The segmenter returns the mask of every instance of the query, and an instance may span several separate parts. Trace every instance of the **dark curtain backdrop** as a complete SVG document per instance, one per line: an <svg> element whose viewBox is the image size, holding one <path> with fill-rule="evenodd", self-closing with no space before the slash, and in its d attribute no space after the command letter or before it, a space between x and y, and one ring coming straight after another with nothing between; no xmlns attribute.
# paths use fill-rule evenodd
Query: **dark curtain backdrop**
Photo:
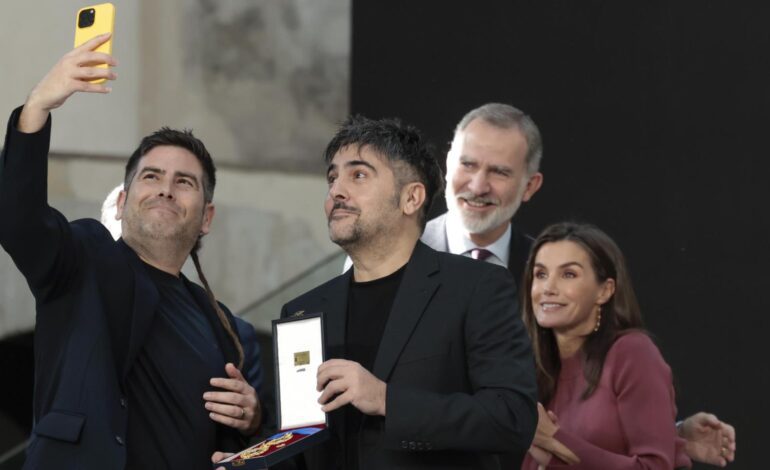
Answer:
<svg viewBox="0 0 770 470"><path fill-rule="evenodd" d="M770 252L765 239L768 226L768 125L770 121L770 3L725 1L639 2L582 1L578 2L452 2L393 0L386 2L353 1L352 111L374 117L398 116L424 130L443 158L455 124L467 110L489 101L507 102L528 111L540 127L544 138L544 188L517 214L516 222L534 236L549 223L569 219L594 222L612 235L627 255L647 323L674 372L681 416L705 409L736 425L738 436L737 470L763 468L766 464L761 454L770 415L766 401L768 389L767 344L770 310Z"/></svg>

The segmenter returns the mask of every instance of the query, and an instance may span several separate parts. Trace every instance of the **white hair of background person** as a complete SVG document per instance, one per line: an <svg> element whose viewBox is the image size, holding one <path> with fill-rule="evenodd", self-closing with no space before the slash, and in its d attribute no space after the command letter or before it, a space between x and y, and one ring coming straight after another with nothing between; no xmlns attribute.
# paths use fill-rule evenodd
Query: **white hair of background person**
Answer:
<svg viewBox="0 0 770 470"><path fill-rule="evenodd" d="M121 237L122 229L121 222L116 219L118 197L124 186L122 182L112 190L107 196L102 205L100 221L110 232L115 241Z"/></svg>

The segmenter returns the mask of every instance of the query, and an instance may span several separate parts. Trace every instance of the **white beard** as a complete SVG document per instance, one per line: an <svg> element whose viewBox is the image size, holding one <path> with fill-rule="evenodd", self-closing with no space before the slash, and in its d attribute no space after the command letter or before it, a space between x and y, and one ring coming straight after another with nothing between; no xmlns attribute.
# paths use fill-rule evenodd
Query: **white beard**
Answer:
<svg viewBox="0 0 770 470"><path fill-rule="evenodd" d="M495 199L480 197L475 197L472 193L466 192L456 195L450 185L448 185L445 194L448 212L458 218L461 222L464 228L471 234L479 234L488 232L510 221L520 206L526 185L523 185L516 198L507 206L503 206L499 204L499 200ZM458 198L466 199L472 202L481 202L497 204L493 211L485 215L481 215L466 211L459 206Z"/></svg>

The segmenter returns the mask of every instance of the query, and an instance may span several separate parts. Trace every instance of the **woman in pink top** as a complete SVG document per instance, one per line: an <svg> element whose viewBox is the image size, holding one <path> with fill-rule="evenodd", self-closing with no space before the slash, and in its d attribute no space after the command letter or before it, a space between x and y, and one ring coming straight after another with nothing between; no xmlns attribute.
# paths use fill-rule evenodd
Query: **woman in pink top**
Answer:
<svg viewBox="0 0 770 470"><path fill-rule="evenodd" d="M537 433L522 468L529 470L567 466L574 469L670 469L692 466L684 450L684 440L677 436L675 425L676 414L671 371L657 348L643 329L641 316L623 256L616 244L602 231L592 226L563 223L548 227L535 241L527 266L523 296L524 320L531 336L537 364L537 377L541 407Z"/></svg>

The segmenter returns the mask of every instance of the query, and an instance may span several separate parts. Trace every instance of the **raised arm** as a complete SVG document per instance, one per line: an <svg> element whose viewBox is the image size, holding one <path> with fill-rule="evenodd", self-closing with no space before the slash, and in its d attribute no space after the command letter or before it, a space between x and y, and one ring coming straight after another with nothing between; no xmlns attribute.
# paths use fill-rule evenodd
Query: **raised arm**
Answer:
<svg viewBox="0 0 770 470"><path fill-rule="evenodd" d="M62 105L70 95L78 91L103 93L109 90L103 85L94 85L83 80L103 77L111 79L115 76L111 71L90 67L95 62L115 63L110 56L92 51L107 39L108 35L93 39L65 55L31 92L24 106L11 115L0 161L0 212L5 216L0 228L0 244L11 256L38 299L51 297L71 278L70 274L77 269L78 257L70 226L61 214L47 205L47 159L50 135L50 110Z"/></svg>
<svg viewBox="0 0 770 470"><path fill-rule="evenodd" d="M33 89L25 103L17 125L19 131L25 133L34 133L40 131L47 121L50 111L61 106L74 92L103 93L108 93L112 90L104 84L93 84L88 81L103 78L113 81L117 75L109 68L94 67L94 65L105 63L111 66L117 65L115 59L107 54L93 51L108 40L111 34L107 33L91 40L65 54Z"/></svg>

